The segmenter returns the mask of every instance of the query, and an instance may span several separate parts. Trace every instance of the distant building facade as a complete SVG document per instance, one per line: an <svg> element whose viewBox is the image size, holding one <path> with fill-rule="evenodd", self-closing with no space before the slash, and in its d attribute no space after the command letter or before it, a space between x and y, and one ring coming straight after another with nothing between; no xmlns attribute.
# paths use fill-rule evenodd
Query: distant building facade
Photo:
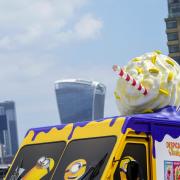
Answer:
<svg viewBox="0 0 180 180"><path fill-rule="evenodd" d="M18 140L17 127L16 116L15 103L12 101L6 101L4 102L0 102L0 113L1 117L0 121L2 125L3 123L4 129L0 128L0 142L2 146L3 144L3 150L0 151L4 151L0 153L2 154L3 152L3 156L7 159L7 158L12 156L15 155L15 154L18 149Z"/></svg>
<svg viewBox="0 0 180 180"><path fill-rule="evenodd" d="M167 43L169 51L169 56L171 57L179 63L180 63L180 0L168 0L168 18L165 19L166 25L166 30L167 38L168 42Z"/></svg>
<svg viewBox="0 0 180 180"><path fill-rule="evenodd" d="M104 117L104 111L105 97L106 89L104 85L100 83L92 81L88 81L75 79L69 79L67 80L56 81L55 84L55 90L58 108L61 123L66 123L92 120L95 119L100 119Z"/></svg>

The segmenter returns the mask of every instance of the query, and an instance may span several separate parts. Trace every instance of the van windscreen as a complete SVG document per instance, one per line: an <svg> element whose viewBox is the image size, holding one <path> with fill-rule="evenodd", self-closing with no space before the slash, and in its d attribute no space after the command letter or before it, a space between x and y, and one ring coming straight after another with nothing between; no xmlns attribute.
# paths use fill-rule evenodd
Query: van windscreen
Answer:
<svg viewBox="0 0 180 180"><path fill-rule="evenodd" d="M74 140L70 142L67 146L59 163L56 169L52 179L54 180L65 179L65 180L70 179L88 179L93 176L93 180L95 179L99 180L105 167L116 141L116 137L112 136L108 137L103 137L84 139Z"/></svg>
<svg viewBox="0 0 180 180"><path fill-rule="evenodd" d="M10 170L6 179L10 180L27 179L34 179L49 180L61 156L66 145L66 143L64 142L55 142L51 143L47 143L39 144L28 145L23 147L18 154Z"/></svg>

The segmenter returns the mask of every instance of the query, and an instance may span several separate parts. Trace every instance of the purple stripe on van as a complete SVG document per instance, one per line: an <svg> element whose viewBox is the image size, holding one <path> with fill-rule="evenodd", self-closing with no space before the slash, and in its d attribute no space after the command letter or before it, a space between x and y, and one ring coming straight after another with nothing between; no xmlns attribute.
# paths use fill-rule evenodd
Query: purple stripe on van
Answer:
<svg viewBox="0 0 180 180"><path fill-rule="evenodd" d="M144 114L140 114L129 116L126 119L121 131L124 134L126 132L127 128L131 128L132 129L136 131L134 132L143 132L147 134L152 134L153 140L155 141L161 142L166 134L170 135L172 138L176 138L180 136L180 112L176 111L176 107L171 106L167 106L167 107L161 109L153 113ZM155 158L155 147L153 147L153 154Z"/></svg>

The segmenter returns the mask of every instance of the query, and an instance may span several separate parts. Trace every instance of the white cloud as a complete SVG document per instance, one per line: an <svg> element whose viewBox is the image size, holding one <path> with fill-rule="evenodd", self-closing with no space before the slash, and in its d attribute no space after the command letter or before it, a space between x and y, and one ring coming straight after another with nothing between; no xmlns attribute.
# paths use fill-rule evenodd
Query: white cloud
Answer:
<svg viewBox="0 0 180 180"><path fill-rule="evenodd" d="M0 40L0 48L10 49L12 41L10 37L8 36L3 36Z"/></svg>
<svg viewBox="0 0 180 180"><path fill-rule="evenodd" d="M82 18L76 25L75 27L75 31L80 38L83 39L90 38L94 38L100 34L100 30L101 30L103 24L101 20L95 18L90 14L83 16Z"/></svg>
<svg viewBox="0 0 180 180"><path fill-rule="evenodd" d="M94 39L98 37L100 34L103 24L104 23L100 20L96 18L91 14L85 14L74 26L73 28L66 31L63 31L59 33L57 37L59 42L66 42L64 43L75 41L90 39Z"/></svg>
<svg viewBox="0 0 180 180"><path fill-rule="evenodd" d="M16 0L14 3L9 0L0 3L0 26L2 27L0 31L0 49L12 49L21 48L28 45L42 47L52 47L57 46L63 42L70 42L76 40L82 40L95 38L99 34L102 27L102 22L97 18L92 15L81 14L80 9L87 4L89 0L30 0L24 1Z"/></svg>

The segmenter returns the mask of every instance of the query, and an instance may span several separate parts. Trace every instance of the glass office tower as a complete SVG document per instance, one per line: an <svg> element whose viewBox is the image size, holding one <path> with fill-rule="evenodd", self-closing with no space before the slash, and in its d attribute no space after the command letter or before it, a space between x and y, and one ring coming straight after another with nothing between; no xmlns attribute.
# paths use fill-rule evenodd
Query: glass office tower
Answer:
<svg viewBox="0 0 180 180"><path fill-rule="evenodd" d="M0 132L0 136L1 142L4 146L5 156L10 156L15 155L15 154L18 149L18 138L17 131L16 116L15 103L12 101L6 101L4 102L0 102L0 106L1 120L4 120L4 122L3 124L6 129ZM1 122L2 124L2 121Z"/></svg>
<svg viewBox="0 0 180 180"><path fill-rule="evenodd" d="M165 19L166 24L166 28L167 38L168 42L167 43L169 51L169 56L171 57L179 63L180 63L180 0L168 0L168 18Z"/></svg>
<svg viewBox="0 0 180 180"><path fill-rule="evenodd" d="M69 80L65 80L57 81L55 83L55 89L58 108L60 119L62 123L66 123L83 121L94 120L100 119L104 117L104 111L105 95L106 89L104 85L100 83L92 81L88 81L75 79L67 79Z"/></svg>
<svg viewBox="0 0 180 180"><path fill-rule="evenodd" d="M5 143L4 136L4 131L8 130L7 129L7 120L4 107L1 107L0 105L0 144L4 144Z"/></svg>

